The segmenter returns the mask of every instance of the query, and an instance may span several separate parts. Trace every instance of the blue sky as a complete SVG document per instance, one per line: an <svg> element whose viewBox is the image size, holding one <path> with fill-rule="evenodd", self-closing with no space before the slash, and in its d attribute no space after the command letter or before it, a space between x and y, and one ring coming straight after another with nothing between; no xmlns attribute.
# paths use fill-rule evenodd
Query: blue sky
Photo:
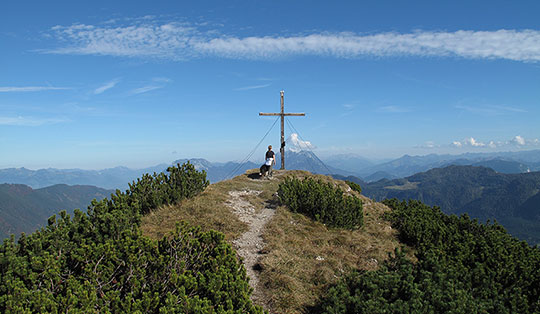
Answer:
<svg viewBox="0 0 540 314"><path fill-rule="evenodd" d="M291 138L290 146L309 145L322 157L338 154L355 154L374 159L394 158L406 154L484 152L537 149L540 145L540 1L155 1L8 1L3 2L0 17L0 167L96 169L115 166L144 167L181 158L200 157L213 161L241 160L252 150L273 123L275 118L258 116L259 112L279 111L279 90L285 90L285 109L291 112L306 112L306 117L292 117L290 121L300 133L301 139ZM279 145L279 123L254 156L262 155L266 144Z"/></svg>

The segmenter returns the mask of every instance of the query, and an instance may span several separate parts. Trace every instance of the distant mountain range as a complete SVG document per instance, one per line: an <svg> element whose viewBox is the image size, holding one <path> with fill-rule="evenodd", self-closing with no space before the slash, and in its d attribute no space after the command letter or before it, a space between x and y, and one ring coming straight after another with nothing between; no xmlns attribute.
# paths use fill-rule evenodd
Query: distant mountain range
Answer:
<svg viewBox="0 0 540 314"><path fill-rule="evenodd" d="M246 170L260 167L261 166L249 161L241 164L237 162L215 163L209 161L205 159L199 158L192 158L190 159L180 159L173 162L173 164L182 164L188 161L194 165L196 169L200 171L204 169L207 173L207 179L212 183L218 182L245 173Z"/></svg>
<svg viewBox="0 0 540 314"><path fill-rule="evenodd" d="M20 184L0 184L0 237L3 238L7 237L11 234L19 235L21 232L30 233L43 226L47 225L47 220L50 216L64 210L71 214L76 208L85 211L92 200L96 199L100 200L110 195L113 191L95 187L82 185L70 186L63 184L48 187L35 190L28 186Z"/></svg>
<svg viewBox="0 0 540 314"><path fill-rule="evenodd" d="M323 159L324 163L330 166L338 169L342 169L349 172L359 174L362 169L364 169L375 166L376 164L375 162L360 156L355 155L351 154L341 154L332 156Z"/></svg>
<svg viewBox="0 0 540 314"><path fill-rule="evenodd" d="M118 167L100 170L64 169L56 169L52 168L35 170L31 170L24 168L16 168L0 169L0 183L23 184L36 189L58 184L77 185L87 185L98 186L107 189L121 189L123 190L128 188L128 184L145 173L161 172L167 168L167 165L163 164L157 166L141 169L132 169L124 167Z"/></svg>
<svg viewBox="0 0 540 314"><path fill-rule="evenodd" d="M450 165L468 165L489 167L498 172L503 173L522 173L540 170L540 150L534 150L530 151L510 152L484 153L469 153L458 155L441 155L433 154L422 156L413 156L405 155L399 158L385 163L379 164L361 169L344 169L358 174L365 181L369 182L379 180L383 178L389 179L406 177L416 173L426 171L430 169L444 167Z"/></svg>
<svg viewBox="0 0 540 314"><path fill-rule="evenodd" d="M314 173L325 174L335 174L358 177L367 182L374 182L384 178L389 179L402 178L421 172L450 165L467 165L488 167L500 173L523 173L540 170L540 150L533 151L465 154L457 155L439 155L433 154L422 156L412 156L406 155L394 160L378 164L365 158L354 155L336 155L321 159L311 151L302 151L298 152L286 151L286 169L294 169L307 170ZM40 188L57 184L80 185L91 185L109 189L127 189L129 183L146 173L163 172L168 166L189 161L195 165L198 170L206 170L208 179L213 183L233 177L244 172L248 169L259 168L263 161L261 156L260 164L249 161L244 163L234 162L216 163L200 158L179 159L170 164L161 164L151 167L140 169L132 169L124 167L118 167L100 170L64 169L56 169L52 168L35 170L31 170L24 168L16 168L0 169L0 183L24 184L34 188ZM280 154L276 153L277 161L275 169L280 167Z"/></svg>
<svg viewBox="0 0 540 314"><path fill-rule="evenodd" d="M125 167L118 167L100 170L64 169L56 169L52 168L35 170L31 170L24 168L14 168L0 169L0 183L21 184L27 185L33 188L41 188L57 184L80 185L90 185L108 189L117 189L124 190L128 188L128 184L140 177L145 173L164 172L168 166L189 161L194 164L197 170L206 170L207 178L213 183L239 175L249 169L258 168L262 165L262 157L260 164L249 161L243 163L235 162L215 163L201 158L177 159L169 165L163 164L141 169L132 169ZM287 169L294 169L307 170L315 173L352 175L357 173L339 169L325 164L312 152L297 152L288 151L286 155ZM280 169L279 153L275 168Z"/></svg>
<svg viewBox="0 0 540 314"><path fill-rule="evenodd" d="M505 221L505 225L515 236L521 230L532 230L537 233L540 240L540 228L529 223L535 216L528 216L524 213L535 213L540 195L536 195L533 183L515 178L535 178L535 174L525 175L540 168L540 150L522 152L481 154L406 156L376 165L364 158L352 155L338 155L322 160L310 151L286 151L286 169L297 169L323 174L332 174L339 178L346 178L361 183L366 195L379 199L387 197L412 198L421 200L429 204L441 206L446 212L455 213L467 212L480 219L489 219L496 218L499 222ZM121 167L99 170L63 169L50 169L31 170L23 168L0 169L0 183L23 184L30 187L10 188L11 197L16 199L20 192L36 189L38 195L49 190L41 188L58 184L100 186L101 192L84 200L80 203L64 205L60 203L50 208L55 210L81 207L85 209L92 198L109 194L103 189L127 189L129 183L135 180L143 174L164 171L169 165L161 164L153 167L141 169L132 169ZM243 163L234 162L214 163L202 158L178 159L171 164L190 162L199 170L206 170L208 179L213 183L239 175L249 169L259 168L262 163L258 164L250 161ZM525 192L512 190L512 185L524 184L529 190ZM467 171L476 178L487 178L481 183L468 180ZM3 221L11 218L5 218L3 212L0 217L4 229L9 228ZM436 168L446 169L443 175L434 176L442 171ZM277 153L277 170L280 166L279 153ZM42 217L48 218L49 214L46 210ZM449 167L449 165L470 166L466 167ZM70 198L70 193L65 192L64 197ZM500 184L495 188L491 188L491 184ZM506 174L523 174L512 177ZM487 167L494 170L488 170L477 166ZM29 207L22 202L23 209ZM10 204L16 204L11 199ZM426 171L429 175L421 174ZM432 176L437 179L429 180Z"/></svg>
<svg viewBox="0 0 540 314"><path fill-rule="evenodd" d="M350 171L335 167L326 162L323 161L311 151L303 151L297 152L291 151L287 151L285 157L286 169L291 170L305 170L319 174L330 174L353 175L358 173ZM340 162L336 157L334 160L334 164L340 164L343 166L356 163L357 161L348 157ZM278 170L280 166L280 157L277 153L277 166Z"/></svg>
<svg viewBox="0 0 540 314"><path fill-rule="evenodd" d="M124 190L128 188L128 184L140 177L145 173L163 172L171 165L178 163L182 164L188 161L188 159L179 159L169 165L163 164L141 169L132 169L124 167L118 167L100 170L64 169L57 169L51 168L47 169L31 170L24 168L16 168L0 169L0 183L22 184L27 185L33 188L41 188L57 184L80 185L89 185L96 186L107 189L117 189ZM197 158L189 159L198 170L203 170L207 171L207 178L212 182L216 182L243 173L248 169L254 168L259 166L251 162L241 164L235 162L221 163L212 163L204 159Z"/></svg>
<svg viewBox="0 0 540 314"><path fill-rule="evenodd" d="M467 214L482 221L497 219L511 234L532 244L540 244L540 172L510 174L500 173L485 167L451 165L443 168L436 168L404 178L390 180L386 179L375 182L367 183L356 177L334 176L338 178L350 180L361 185L363 194L378 201L387 198L397 198L402 200L415 199L432 206L439 206L445 213L454 214Z"/></svg>

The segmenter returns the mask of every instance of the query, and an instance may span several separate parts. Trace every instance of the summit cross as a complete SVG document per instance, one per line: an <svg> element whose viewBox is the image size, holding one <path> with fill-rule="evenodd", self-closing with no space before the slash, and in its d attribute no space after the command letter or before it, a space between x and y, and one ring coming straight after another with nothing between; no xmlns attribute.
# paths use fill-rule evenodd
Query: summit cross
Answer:
<svg viewBox="0 0 540 314"><path fill-rule="evenodd" d="M285 147L284 126L284 117L287 116L305 116L305 113L285 113L284 110L284 91L280 91L281 99L281 112L277 113L259 113L259 116L280 116L281 118L281 145L280 149L281 157L281 170L285 170Z"/></svg>

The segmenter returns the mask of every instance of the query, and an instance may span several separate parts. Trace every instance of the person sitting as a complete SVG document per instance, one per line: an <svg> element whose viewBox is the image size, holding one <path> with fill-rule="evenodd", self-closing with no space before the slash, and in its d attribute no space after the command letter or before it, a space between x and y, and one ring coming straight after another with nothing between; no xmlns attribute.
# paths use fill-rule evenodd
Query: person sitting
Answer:
<svg viewBox="0 0 540 314"><path fill-rule="evenodd" d="M273 146L269 145L268 150L265 155L265 162L266 163L261 166L259 176L264 176L267 172L269 177L273 176L272 175L272 168L274 164L275 166L275 155L273 151L272 152L272 147Z"/></svg>

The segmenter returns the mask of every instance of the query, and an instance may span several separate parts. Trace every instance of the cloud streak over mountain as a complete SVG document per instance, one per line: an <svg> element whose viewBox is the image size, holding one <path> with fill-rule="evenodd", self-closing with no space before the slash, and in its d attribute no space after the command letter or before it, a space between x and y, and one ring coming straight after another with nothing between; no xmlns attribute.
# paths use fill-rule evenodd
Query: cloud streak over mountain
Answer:
<svg viewBox="0 0 540 314"><path fill-rule="evenodd" d="M367 34L347 32L330 33L324 32L301 35L292 35L254 36L240 37L229 34L221 34L215 30L203 30L196 26L177 23L162 23L145 21L127 25L112 25L98 26L82 24L67 26L56 26L51 29L52 34L59 42L67 44L43 51L48 53L65 54L100 55L131 57L149 57L178 60L185 60L207 57L217 57L235 59L250 59L267 60L286 57L307 55L336 58L391 57L407 56L428 57L455 57L471 59L504 59L525 62L540 62L540 31L528 29L523 30L505 29L490 31L459 30L454 32L436 31L417 31L409 33L386 32Z"/></svg>

